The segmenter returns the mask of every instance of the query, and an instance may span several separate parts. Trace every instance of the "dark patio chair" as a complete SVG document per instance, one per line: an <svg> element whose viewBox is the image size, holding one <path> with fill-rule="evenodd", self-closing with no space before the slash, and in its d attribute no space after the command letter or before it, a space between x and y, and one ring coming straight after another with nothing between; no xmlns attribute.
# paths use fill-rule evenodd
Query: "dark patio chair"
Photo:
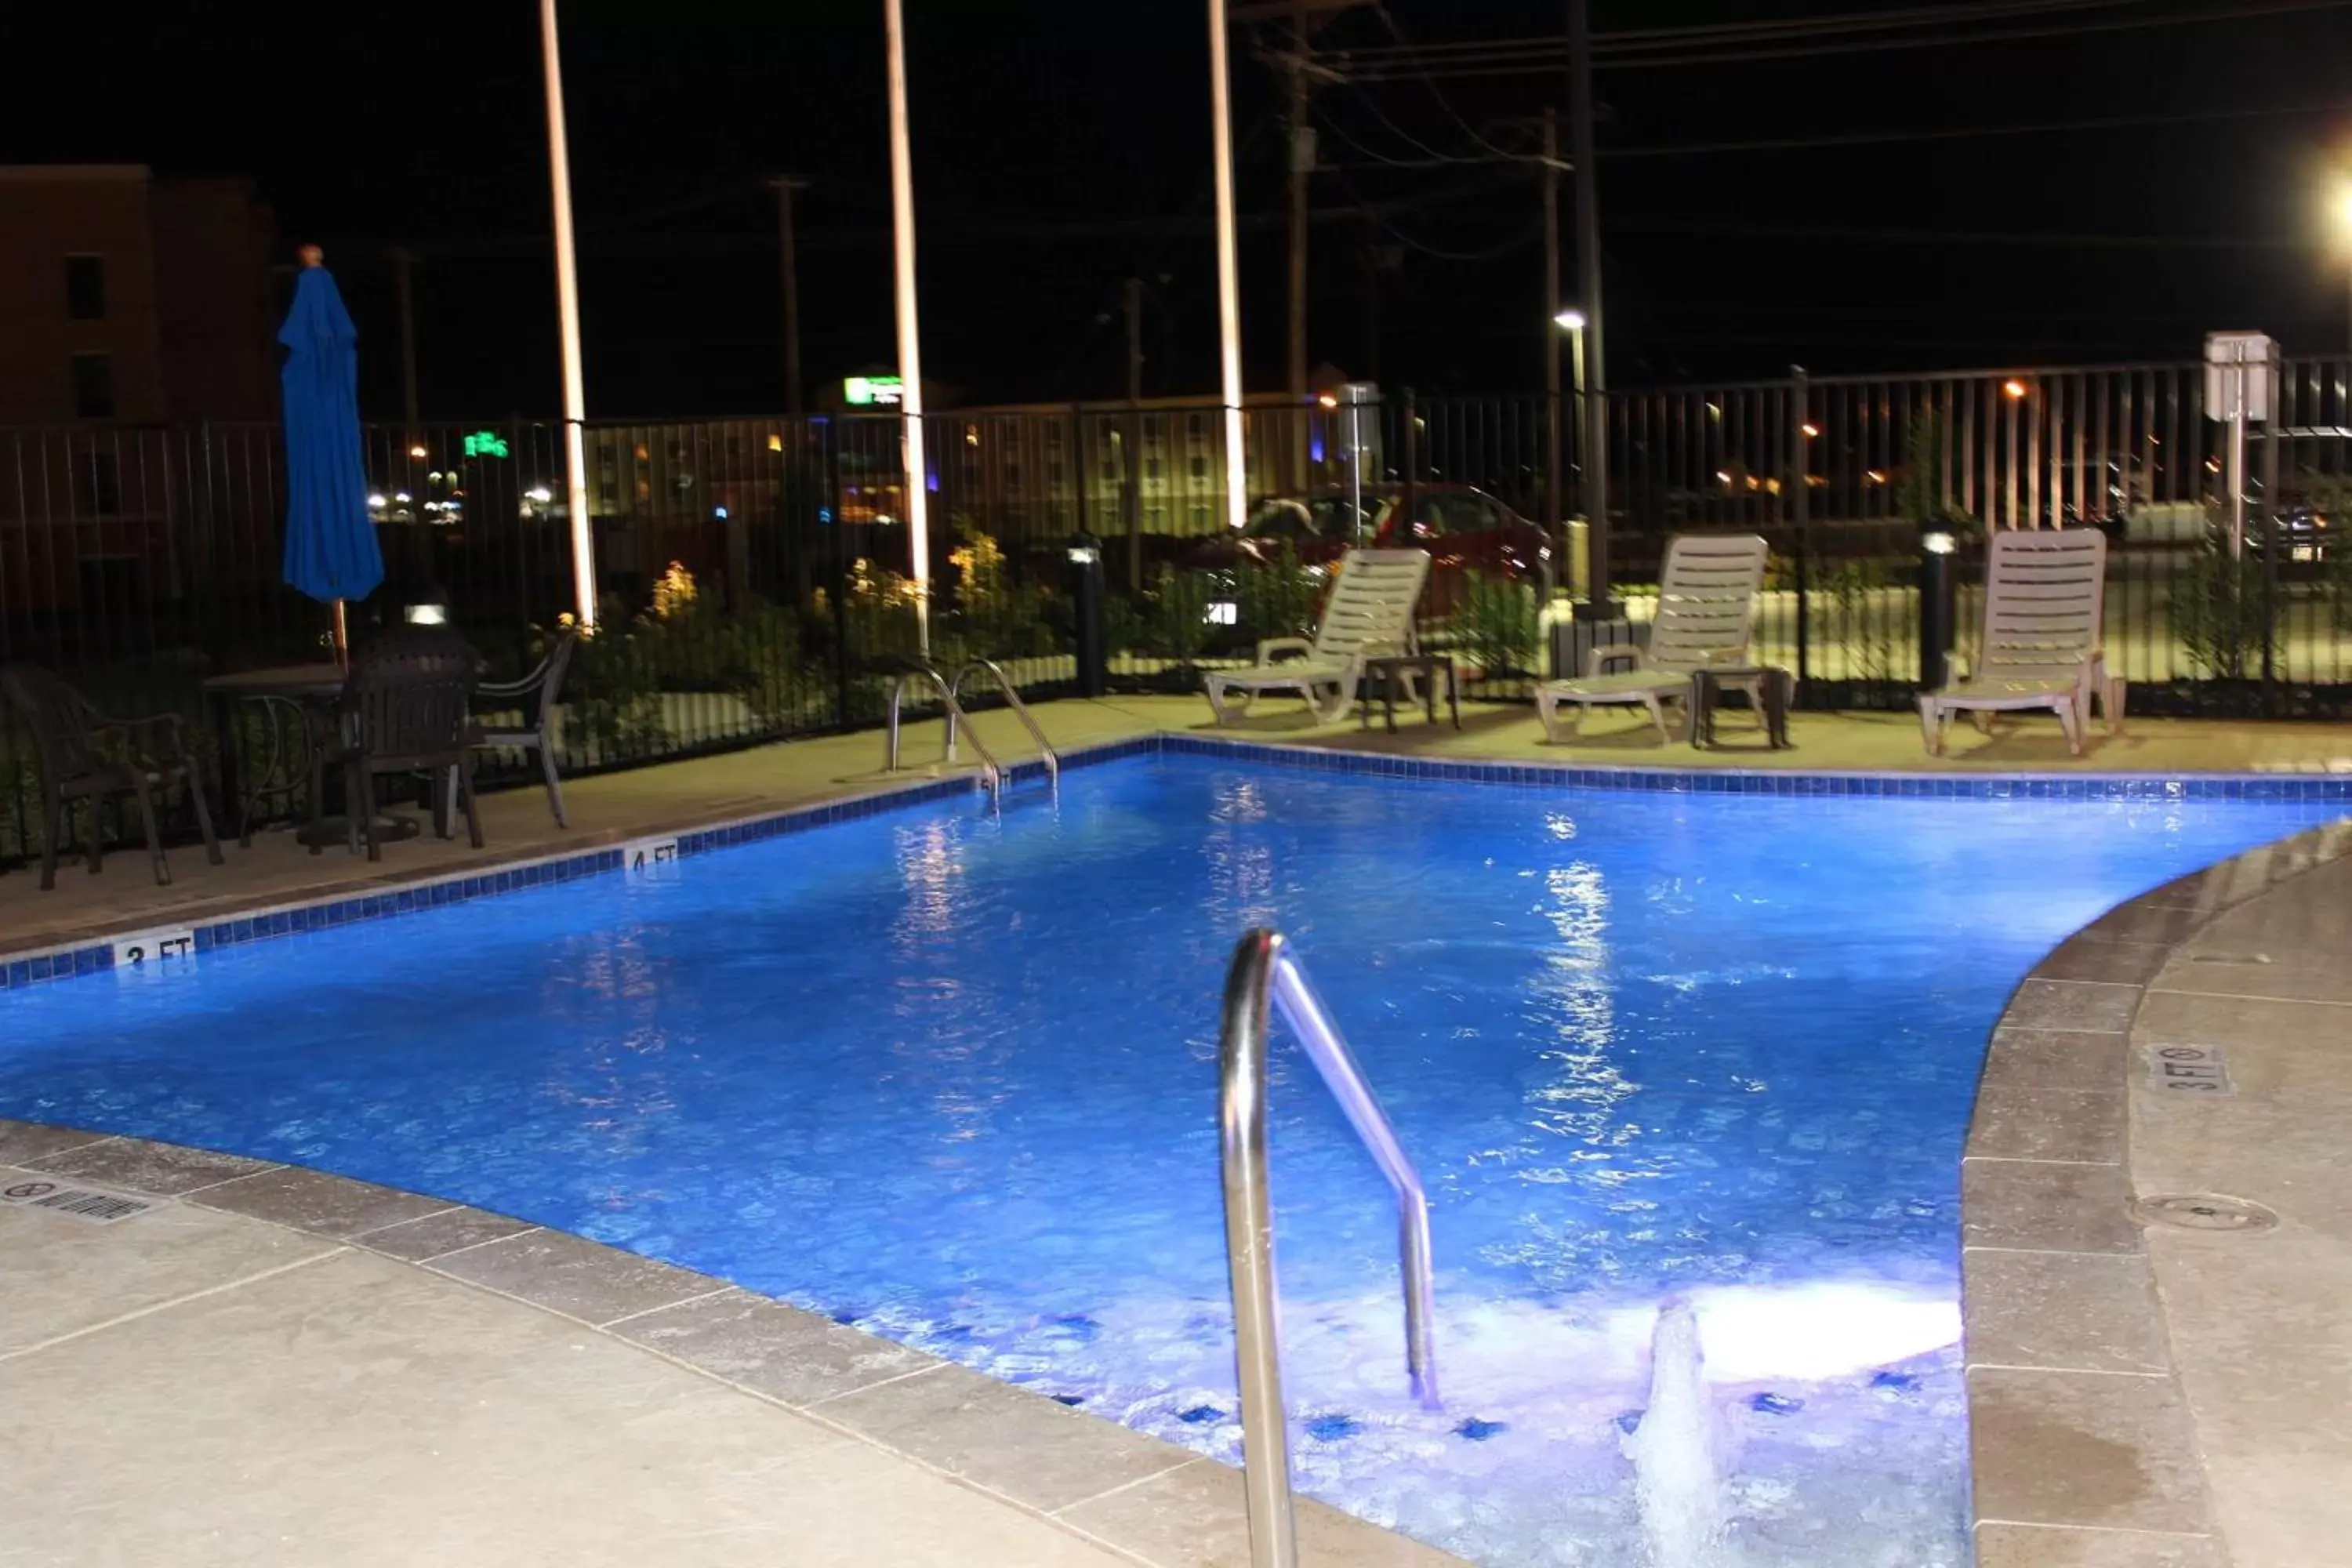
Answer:
<svg viewBox="0 0 2352 1568"><path fill-rule="evenodd" d="M478 706L491 712L520 711L520 723L513 727L486 727L477 731L476 746L487 749L509 748L538 752L551 813L559 827L568 827L557 768L557 710L565 677L580 635L574 627L562 629L535 670L513 682L482 683L475 689Z"/></svg>
<svg viewBox="0 0 2352 1568"><path fill-rule="evenodd" d="M481 662L478 655L455 630L409 626L386 632L369 643L354 658L338 705L334 731L313 753L311 798L314 827L323 817L325 765L337 762L345 768L349 847L356 852L364 835L369 859L382 859L373 779L382 773L424 773L432 783L436 830L449 837L451 791L467 816L472 847L485 847L472 786L471 749L474 738L468 710ZM320 834L312 833L311 853L320 852Z"/></svg>
<svg viewBox="0 0 2352 1568"><path fill-rule="evenodd" d="M106 797L129 795L136 798L157 885L172 881L155 816L155 795L173 784L185 784L211 864L223 864L197 765L187 748L182 718L173 712L118 720L98 712L72 686L45 668L18 665L0 668L0 696L31 732L39 768L45 826L41 889L52 890L68 801L89 801L84 842L90 873L101 868L98 805Z"/></svg>

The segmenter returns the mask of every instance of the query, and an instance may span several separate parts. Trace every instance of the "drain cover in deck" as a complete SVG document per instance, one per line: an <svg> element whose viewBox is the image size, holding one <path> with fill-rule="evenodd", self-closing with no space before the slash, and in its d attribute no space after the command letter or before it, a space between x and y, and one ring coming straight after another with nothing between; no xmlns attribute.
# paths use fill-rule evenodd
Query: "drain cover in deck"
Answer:
<svg viewBox="0 0 2352 1568"><path fill-rule="evenodd" d="M2278 1215L2261 1205L2246 1200L2214 1194L2180 1194L2139 1198L2131 1205L2133 1217L2139 1223L2195 1230L2249 1233L2270 1230L2279 1223Z"/></svg>

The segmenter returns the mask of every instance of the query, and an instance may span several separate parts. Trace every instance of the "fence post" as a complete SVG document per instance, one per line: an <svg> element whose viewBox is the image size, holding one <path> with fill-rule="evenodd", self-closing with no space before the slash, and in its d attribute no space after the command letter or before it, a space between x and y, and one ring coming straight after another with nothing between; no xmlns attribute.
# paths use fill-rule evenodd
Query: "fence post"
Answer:
<svg viewBox="0 0 2352 1568"><path fill-rule="evenodd" d="M820 516L828 521L834 543L833 636L837 726L845 731L852 725L850 659L847 627L848 563L846 558L846 532L839 513L840 488L838 460L839 421L835 416L824 419L824 436L820 458L823 504Z"/></svg>
<svg viewBox="0 0 2352 1568"><path fill-rule="evenodd" d="M2279 510L2279 433L2287 424L2282 404L2278 358L2273 353L2261 373L2270 381L2265 406L2268 416L2263 457L2263 574L2262 712L2267 719L2279 717L2279 695L2274 665L2278 633Z"/></svg>
<svg viewBox="0 0 2352 1568"><path fill-rule="evenodd" d="M1416 394L1408 386L1403 389L1402 417L1402 449L1403 460L1401 500L1403 531L1399 537L1411 538L1411 525L1415 513L1415 498L1418 461L1418 413Z"/></svg>
<svg viewBox="0 0 2352 1568"><path fill-rule="evenodd" d="M1796 535L1794 582L1796 600L1797 679L1801 692L1810 680L1810 611L1808 581L1810 549L1810 457L1805 428L1810 420L1810 397L1807 374L1803 366L1792 364L1790 398L1791 506Z"/></svg>

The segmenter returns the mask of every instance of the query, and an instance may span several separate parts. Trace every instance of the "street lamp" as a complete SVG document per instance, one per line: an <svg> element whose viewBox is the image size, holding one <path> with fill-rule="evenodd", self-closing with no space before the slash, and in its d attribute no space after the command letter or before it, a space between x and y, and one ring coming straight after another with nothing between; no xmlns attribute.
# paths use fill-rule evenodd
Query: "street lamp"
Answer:
<svg viewBox="0 0 2352 1568"><path fill-rule="evenodd" d="M1572 358L1572 383L1578 408L1582 410L1585 388L1584 353L1587 321L1583 312L1569 309L1554 316L1554 324L1570 335Z"/></svg>

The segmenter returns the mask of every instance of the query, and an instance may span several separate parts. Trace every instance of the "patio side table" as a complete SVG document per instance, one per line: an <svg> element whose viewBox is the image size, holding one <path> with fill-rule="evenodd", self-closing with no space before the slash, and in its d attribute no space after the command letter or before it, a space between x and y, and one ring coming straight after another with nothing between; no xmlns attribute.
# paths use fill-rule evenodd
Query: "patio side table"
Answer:
<svg viewBox="0 0 2352 1568"><path fill-rule="evenodd" d="M1360 728L1370 728L1370 686L1377 680L1388 733L1396 733L1395 697L1399 682L1408 671L1419 674L1429 724L1437 723L1436 687L1439 677L1443 675L1454 729L1461 729L1458 699L1458 683L1451 658L1443 654L1423 653L1368 658L1364 662L1363 674L1368 689L1365 701L1359 704Z"/></svg>

